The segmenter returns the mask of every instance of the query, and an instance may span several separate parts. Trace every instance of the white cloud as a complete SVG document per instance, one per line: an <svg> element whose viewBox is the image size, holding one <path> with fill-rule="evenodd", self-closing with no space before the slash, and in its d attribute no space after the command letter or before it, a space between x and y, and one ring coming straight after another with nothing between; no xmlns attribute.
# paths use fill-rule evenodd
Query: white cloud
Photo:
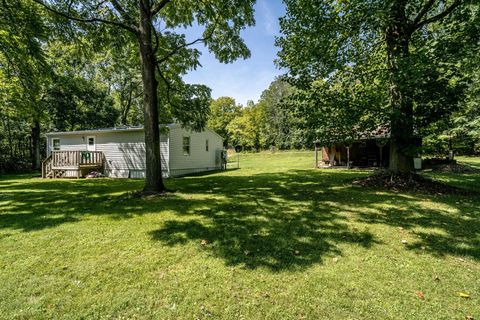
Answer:
<svg viewBox="0 0 480 320"><path fill-rule="evenodd" d="M269 5L267 0L259 0L258 4L260 17L262 22L263 30L267 35L273 36L277 34L277 20L274 15L272 9Z"/></svg>

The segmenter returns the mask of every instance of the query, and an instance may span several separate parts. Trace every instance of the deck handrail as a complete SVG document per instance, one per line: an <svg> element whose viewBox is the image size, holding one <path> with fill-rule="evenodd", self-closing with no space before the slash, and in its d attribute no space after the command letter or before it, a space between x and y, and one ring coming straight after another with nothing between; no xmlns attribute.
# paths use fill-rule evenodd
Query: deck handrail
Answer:
<svg viewBox="0 0 480 320"><path fill-rule="evenodd" d="M51 155L53 160L53 167L58 168L88 166L99 165L103 165L103 152L99 151L95 151L67 150L63 150L61 151L52 151Z"/></svg>
<svg viewBox="0 0 480 320"><path fill-rule="evenodd" d="M71 171L76 171L76 177L78 178L82 175L82 170L95 169L103 170L105 159L103 152L101 151L73 150L57 150L51 152L49 156L44 160L42 162L42 178L52 177L51 178L65 177L66 172L70 172L70 174L66 176L71 177Z"/></svg>
<svg viewBox="0 0 480 320"><path fill-rule="evenodd" d="M49 155L47 158L42 161L42 167L41 165L42 173L42 178L46 178L47 174L51 171L52 165L52 155Z"/></svg>

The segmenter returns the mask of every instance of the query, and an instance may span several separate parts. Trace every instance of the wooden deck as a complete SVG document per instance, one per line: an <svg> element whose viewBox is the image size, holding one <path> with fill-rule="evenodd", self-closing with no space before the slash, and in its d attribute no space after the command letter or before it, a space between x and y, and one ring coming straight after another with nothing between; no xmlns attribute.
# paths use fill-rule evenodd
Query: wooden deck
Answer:
<svg viewBox="0 0 480 320"><path fill-rule="evenodd" d="M42 178L81 178L86 172L95 170L103 172L104 164L104 154L100 151L52 151L51 155L46 158L42 163Z"/></svg>

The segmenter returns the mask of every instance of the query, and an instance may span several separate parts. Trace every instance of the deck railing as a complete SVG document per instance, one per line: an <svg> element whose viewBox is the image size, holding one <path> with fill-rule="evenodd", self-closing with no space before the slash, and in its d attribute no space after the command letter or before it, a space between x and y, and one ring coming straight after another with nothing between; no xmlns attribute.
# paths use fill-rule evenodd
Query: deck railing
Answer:
<svg viewBox="0 0 480 320"><path fill-rule="evenodd" d="M73 176L80 177L81 175L82 169L92 168L102 168L104 164L104 156L102 151L84 151L74 150L72 151L53 151L42 163L42 175L44 178L71 177L73 171Z"/></svg>
<svg viewBox="0 0 480 320"><path fill-rule="evenodd" d="M51 155L46 158L46 159L42 161L42 178L46 178L50 173L51 175L52 169L52 157Z"/></svg>
<svg viewBox="0 0 480 320"><path fill-rule="evenodd" d="M83 166L99 166L103 164L103 153L100 151L52 151L52 165L53 169L76 168Z"/></svg>

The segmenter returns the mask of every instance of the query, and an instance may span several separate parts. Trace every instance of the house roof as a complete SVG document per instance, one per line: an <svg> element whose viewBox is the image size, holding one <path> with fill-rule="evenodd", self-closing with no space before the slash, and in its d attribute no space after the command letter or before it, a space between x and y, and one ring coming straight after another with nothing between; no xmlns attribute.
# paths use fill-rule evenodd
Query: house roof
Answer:
<svg viewBox="0 0 480 320"><path fill-rule="evenodd" d="M382 126L379 126L375 129L371 130L359 131L358 128L353 128L352 131L352 136L355 137L352 141L358 141L374 139L389 139L390 137L390 130L389 126L385 125L380 125ZM316 143L321 143L320 139L313 142Z"/></svg>
<svg viewBox="0 0 480 320"><path fill-rule="evenodd" d="M46 133L47 136L54 135L65 135L88 134L105 133L120 132L128 132L143 131L144 127L141 125L137 126L122 126L106 128L91 129L85 130L63 131L57 131ZM173 123L171 124L164 125L166 126L170 128L171 128L177 125Z"/></svg>
<svg viewBox="0 0 480 320"><path fill-rule="evenodd" d="M375 139L379 139L390 138L390 128L385 125L381 125L383 126L378 126L376 129L362 132L357 132L358 138L359 136L358 140Z"/></svg>
<svg viewBox="0 0 480 320"><path fill-rule="evenodd" d="M82 134L88 135L89 134L93 135L100 133L107 133L130 132L136 132L143 131L144 127L141 125L137 126L122 126L107 128L90 129L86 130L66 131L62 131L52 132L46 133L46 136L75 135ZM170 129L177 127L181 127L181 125L177 123L169 123L171 124L161 125ZM210 131L223 140L225 139L216 132L208 128L204 129Z"/></svg>

